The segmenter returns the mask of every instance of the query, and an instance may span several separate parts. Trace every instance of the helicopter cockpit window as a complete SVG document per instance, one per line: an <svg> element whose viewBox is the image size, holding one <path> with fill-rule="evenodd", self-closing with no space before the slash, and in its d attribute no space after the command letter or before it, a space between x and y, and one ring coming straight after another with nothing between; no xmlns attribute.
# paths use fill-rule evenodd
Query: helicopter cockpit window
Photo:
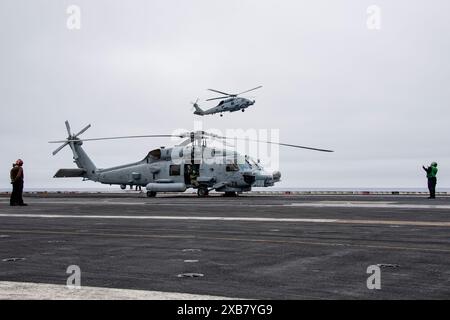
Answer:
<svg viewBox="0 0 450 320"><path fill-rule="evenodd" d="M241 170L243 171L252 170L252 166L249 161L248 158L248 156L238 156L237 158L237 162L240 169Z"/></svg>
<svg viewBox="0 0 450 320"><path fill-rule="evenodd" d="M150 156L155 159L159 160L161 157L161 151L160 149L157 149L153 150L149 152L149 156Z"/></svg>
<svg viewBox="0 0 450 320"><path fill-rule="evenodd" d="M221 106L224 102L225 101L220 101L219 106Z"/></svg>
<svg viewBox="0 0 450 320"><path fill-rule="evenodd" d="M179 165L171 165L169 169L169 175L172 176L179 176L181 171L181 166Z"/></svg>
<svg viewBox="0 0 450 320"><path fill-rule="evenodd" d="M239 171L239 168L237 164L233 163L231 164L227 164L226 167L226 171L229 172L235 171Z"/></svg>
<svg viewBox="0 0 450 320"><path fill-rule="evenodd" d="M258 161L256 161L252 158L248 157L248 158L255 167L260 170L262 169L259 163L259 159Z"/></svg>

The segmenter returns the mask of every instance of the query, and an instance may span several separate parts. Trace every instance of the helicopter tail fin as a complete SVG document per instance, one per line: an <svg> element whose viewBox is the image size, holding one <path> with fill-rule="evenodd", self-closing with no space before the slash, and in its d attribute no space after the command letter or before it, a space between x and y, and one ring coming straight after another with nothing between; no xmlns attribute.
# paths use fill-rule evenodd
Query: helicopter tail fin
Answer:
<svg viewBox="0 0 450 320"><path fill-rule="evenodd" d="M95 181L97 178L97 168L81 146L83 143L79 136L91 127L89 125L84 128L77 134L72 134L70 126L68 121L65 122L68 133L68 138L63 141L53 141L50 143L64 143L52 153L55 155L67 145L71 148L73 155L74 162L75 162L79 169L67 170L62 170L58 171L55 177L76 177L80 176Z"/></svg>
<svg viewBox="0 0 450 320"><path fill-rule="evenodd" d="M75 144L70 144L71 149L72 149L74 161L78 168L84 171L85 177L91 180L95 180L97 175L96 174L97 168L81 146L81 143L73 143Z"/></svg>
<svg viewBox="0 0 450 320"><path fill-rule="evenodd" d="M199 107L197 103L194 103L193 105L195 109L195 110L194 114L203 116L204 115L204 111Z"/></svg>

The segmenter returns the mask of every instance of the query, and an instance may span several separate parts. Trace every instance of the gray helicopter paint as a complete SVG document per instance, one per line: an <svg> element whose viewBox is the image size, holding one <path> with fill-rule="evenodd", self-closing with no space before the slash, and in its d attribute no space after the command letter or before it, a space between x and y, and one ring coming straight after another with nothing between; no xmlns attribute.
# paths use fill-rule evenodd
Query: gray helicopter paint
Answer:
<svg viewBox="0 0 450 320"><path fill-rule="evenodd" d="M240 110L244 112L246 108L247 108L256 102L245 98L231 98L222 101L215 107L206 110L202 110L197 103L194 103L195 110L194 114L202 116L207 115L211 115L219 113L228 112L235 112Z"/></svg>
<svg viewBox="0 0 450 320"><path fill-rule="evenodd" d="M148 191L167 192L174 192L183 191L187 188L205 188L222 192L242 192L251 191L252 186L265 187L272 186L280 180L281 175L278 171L272 174L265 172L261 166L246 156L242 156L235 152L230 152L225 149L219 149L207 147L204 141L197 146L195 141L190 145L182 147L162 148L153 150L141 161L125 165L103 169L98 169L83 149L81 141L72 141L68 143L72 150L74 161L79 168L84 170L83 178L104 184L129 186L146 186ZM199 166L199 171L196 180L198 184L193 184L190 178L186 180L185 173L185 165ZM171 175L170 166L177 166L176 175ZM73 177L79 177L78 171ZM70 139L77 140L76 135ZM161 154L157 157L151 154ZM191 157L193 151L195 158Z"/></svg>
<svg viewBox="0 0 450 320"><path fill-rule="evenodd" d="M221 117L223 112L235 112L240 110L244 112L246 108L254 104L256 102L245 98L237 97L241 94L256 90L263 86L259 86L239 93L232 94L220 91L213 89L207 89L210 91L221 94L222 96L214 98L207 99L206 101L217 100L221 100L217 106L210 109L204 111L199 107L198 103L198 99L193 105L195 109L194 114L202 116L205 115L210 115L220 113Z"/></svg>

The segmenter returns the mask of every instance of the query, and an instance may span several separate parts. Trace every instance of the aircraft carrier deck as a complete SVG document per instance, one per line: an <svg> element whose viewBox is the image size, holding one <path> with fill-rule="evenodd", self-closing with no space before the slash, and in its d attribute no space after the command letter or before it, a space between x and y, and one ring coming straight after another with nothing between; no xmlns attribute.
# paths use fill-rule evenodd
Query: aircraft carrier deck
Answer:
<svg viewBox="0 0 450 320"><path fill-rule="evenodd" d="M103 299L213 299L217 298L272 299L449 299L450 292L450 196L441 196L433 200L426 199L426 195L314 194L248 194L233 198L212 195L206 198L198 198L193 195L161 195L155 198L147 198L142 194L50 194L24 195L29 207L10 207L7 194L0 195L0 299L58 299L62 298ZM66 289L67 267L75 264L81 268L81 291ZM367 267L377 265L381 272L381 290L367 288Z"/></svg>

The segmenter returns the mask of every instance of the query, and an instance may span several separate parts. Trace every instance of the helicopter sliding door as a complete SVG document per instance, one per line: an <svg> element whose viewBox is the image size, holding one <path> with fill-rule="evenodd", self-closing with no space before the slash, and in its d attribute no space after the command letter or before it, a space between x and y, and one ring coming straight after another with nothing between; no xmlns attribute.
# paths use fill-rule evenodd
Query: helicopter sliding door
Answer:
<svg viewBox="0 0 450 320"><path fill-rule="evenodd" d="M199 175L200 164L185 164L184 167L184 180L186 185L196 185L195 181Z"/></svg>

